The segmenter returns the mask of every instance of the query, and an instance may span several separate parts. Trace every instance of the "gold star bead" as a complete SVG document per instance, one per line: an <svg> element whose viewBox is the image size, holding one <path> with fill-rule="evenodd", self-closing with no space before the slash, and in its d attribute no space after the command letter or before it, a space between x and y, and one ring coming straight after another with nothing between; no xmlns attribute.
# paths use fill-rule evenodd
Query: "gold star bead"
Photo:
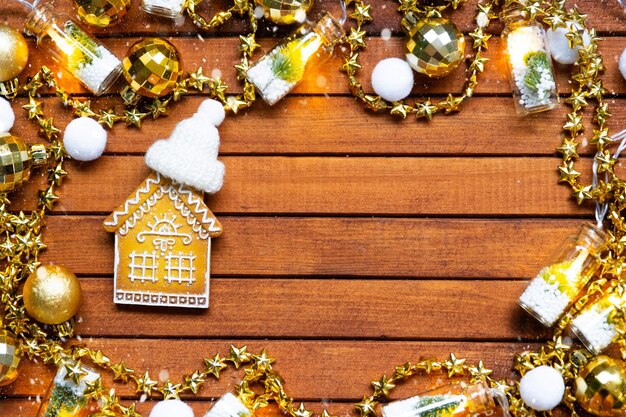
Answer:
<svg viewBox="0 0 626 417"><path fill-rule="evenodd" d="M136 412L136 408L135 404L132 405L126 408L122 408L122 415L125 417L141 417L141 415Z"/></svg>
<svg viewBox="0 0 626 417"><path fill-rule="evenodd" d="M474 49L481 48L487 49L487 44L488 40L492 37L492 35L484 33L484 32L481 27L476 29L476 30L468 34L473 40L473 47Z"/></svg>
<svg viewBox="0 0 626 417"><path fill-rule="evenodd" d="M275 360L271 358L268 357L265 349L263 349L260 354L256 355L252 355L252 360L254 364L254 366L260 369L267 370L267 369L271 369L271 365Z"/></svg>
<svg viewBox="0 0 626 417"><path fill-rule="evenodd" d="M403 379L413 374L413 368L411 363L408 362L400 366L395 366L395 371L392 377L395 380Z"/></svg>
<svg viewBox="0 0 626 417"><path fill-rule="evenodd" d="M229 353L224 359L225 361L229 361L233 363L236 369L238 369L242 363L249 362L251 358L251 354L247 352L247 345L240 348L234 347L236 346L231 345Z"/></svg>
<svg viewBox="0 0 626 417"><path fill-rule="evenodd" d="M202 374L197 371L190 376L185 377L185 385L195 394L197 394L200 387L205 381L202 376Z"/></svg>
<svg viewBox="0 0 626 417"><path fill-rule="evenodd" d="M578 204L582 204L582 202L586 199L590 199L592 198L592 194L591 194L593 187L590 185L582 187L575 187L573 191L573 195L574 195L576 199Z"/></svg>
<svg viewBox="0 0 626 417"><path fill-rule="evenodd" d="M211 78L207 77L208 76L203 75L203 68L199 67L197 71L189 74L189 85L199 91L203 91L205 85L211 83Z"/></svg>
<svg viewBox="0 0 626 417"><path fill-rule="evenodd" d="M378 381L372 381L371 383L374 389L374 396L380 398L388 398L390 392L396 385L389 381L385 375Z"/></svg>
<svg viewBox="0 0 626 417"><path fill-rule="evenodd" d="M220 357L217 353L213 358L204 358L204 363L205 367L204 372L205 375L212 375L216 378L219 378L221 370L227 367L227 366Z"/></svg>
<svg viewBox="0 0 626 417"><path fill-rule="evenodd" d="M245 36L241 35L239 36L240 40L240 44L237 51L251 55L257 48L262 46L256 42L255 35L253 32L251 35Z"/></svg>
<svg viewBox="0 0 626 417"><path fill-rule="evenodd" d="M360 26L364 23L372 20L370 13L370 4L366 5L360 2L355 5L354 10L350 15L350 17L356 20L358 25Z"/></svg>
<svg viewBox="0 0 626 417"><path fill-rule="evenodd" d="M438 111L438 107L431 104L430 98L425 101L416 103L416 107L417 111L416 114L416 118L422 118L424 117L430 121L435 113Z"/></svg>
<svg viewBox="0 0 626 417"><path fill-rule="evenodd" d="M444 114L448 115L453 112L457 112L460 111L460 106L464 99L463 96L456 97L452 94L448 94L446 100L439 103L438 107L444 110Z"/></svg>
<svg viewBox="0 0 626 417"><path fill-rule="evenodd" d="M137 385L136 393L143 393L147 395L150 395L152 391L157 385L157 381L152 380L149 375L147 371L143 376L134 378Z"/></svg>
<svg viewBox="0 0 626 417"><path fill-rule="evenodd" d="M398 115L402 117L402 118L406 118L408 114L412 111L412 107L403 103L399 102L394 102L392 108L390 112L393 115Z"/></svg>
<svg viewBox="0 0 626 417"><path fill-rule="evenodd" d="M564 139L562 145L556 149L557 151L562 154L564 159L578 158L579 156L577 152L577 148L579 144L573 140Z"/></svg>
<svg viewBox="0 0 626 417"><path fill-rule="evenodd" d="M54 135L55 136L61 131L55 127L53 123L53 117L47 119L39 118L38 121L40 125L40 132L50 141Z"/></svg>
<svg viewBox="0 0 626 417"><path fill-rule="evenodd" d="M492 372L492 370L485 368L482 360L481 359L476 366L469 367L469 371L474 381L484 381Z"/></svg>
<svg viewBox="0 0 626 417"><path fill-rule="evenodd" d="M137 127L141 127L142 121L147 115L147 113L140 112L135 108L134 108L129 111L130 110L124 110L125 118L125 123L128 125L133 125Z"/></svg>
<svg viewBox="0 0 626 417"><path fill-rule="evenodd" d="M169 99L167 100L162 101L157 98L155 98L152 102L147 108L154 119L157 119L158 117L167 115L167 107L169 103Z"/></svg>
<svg viewBox="0 0 626 417"><path fill-rule="evenodd" d="M342 70L350 75L352 75L356 70L361 68L361 66L358 62L358 53L352 53L349 58L344 58L344 63L341 68Z"/></svg>
<svg viewBox="0 0 626 417"><path fill-rule="evenodd" d="M168 380L167 380L163 386L158 390L163 394L164 400L173 399L179 399L179 394L181 386L181 384L174 384Z"/></svg>
<svg viewBox="0 0 626 417"><path fill-rule="evenodd" d="M109 368L113 371L114 375L114 381L122 381L126 382L127 381L129 377L134 371L126 366L124 361L123 361L118 364L114 365L113 365Z"/></svg>
<svg viewBox="0 0 626 417"><path fill-rule="evenodd" d="M240 385L235 385L234 389L237 396L242 402L246 403L250 403L253 398L254 398L255 394L249 387L249 385L247 381L243 381Z"/></svg>
<svg viewBox="0 0 626 417"><path fill-rule="evenodd" d="M67 380L71 380L74 384L79 385L81 381L88 373L83 369L81 361L66 363L64 367L66 374L63 378Z"/></svg>
<svg viewBox="0 0 626 417"><path fill-rule="evenodd" d="M104 392L102 384L101 378L98 378L92 382L87 380L85 383L86 389L85 387L84 395L89 398L97 399L102 396Z"/></svg>
<svg viewBox="0 0 626 417"><path fill-rule="evenodd" d="M443 365L447 369L448 373L448 378L458 374L463 374L464 370L464 364L466 361L466 359L458 359L452 352L448 361L444 362Z"/></svg>
<svg viewBox="0 0 626 417"><path fill-rule="evenodd" d="M364 396L361 402L358 403L354 406L359 413L361 417L375 416L375 409L377 402L366 396Z"/></svg>
<svg viewBox="0 0 626 417"><path fill-rule="evenodd" d="M114 111L110 110L100 110L100 113L98 117L98 123L103 124L109 127L109 128L113 128L115 122L120 121L121 117L117 115Z"/></svg>
<svg viewBox="0 0 626 417"><path fill-rule="evenodd" d="M326 409L324 409L321 414L320 417L337 417L332 415L326 410Z"/></svg>
<svg viewBox="0 0 626 417"><path fill-rule="evenodd" d="M582 115L577 113L569 113L566 117L567 120L563 127L564 130L569 130L574 137L580 132L584 130L583 120L582 119Z"/></svg>
<svg viewBox="0 0 626 417"><path fill-rule="evenodd" d="M312 417L314 413L306 409L303 403L300 403L300 405L298 409L293 412L294 417Z"/></svg>
<svg viewBox="0 0 626 417"><path fill-rule="evenodd" d="M582 174L574 169L574 164L571 160L570 162L564 162L563 165L559 166L558 169L560 175L559 182L566 182L570 184L574 183L575 179L582 175Z"/></svg>
<svg viewBox="0 0 626 417"><path fill-rule="evenodd" d="M355 50L361 48L365 48L366 44L364 38L367 32L359 30L352 28L350 34L347 39L350 44L352 49Z"/></svg>
<svg viewBox="0 0 626 417"><path fill-rule="evenodd" d="M31 96L29 96L29 103L23 106L24 109L28 111L28 119L31 120L34 118L38 117L43 115L43 107L41 102L36 100Z"/></svg>
<svg viewBox="0 0 626 417"><path fill-rule="evenodd" d="M38 204L40 207L44 207L50 211L53 207L54 203L60 198L56 195L51 188L44 190L38 190Z"/></svg>

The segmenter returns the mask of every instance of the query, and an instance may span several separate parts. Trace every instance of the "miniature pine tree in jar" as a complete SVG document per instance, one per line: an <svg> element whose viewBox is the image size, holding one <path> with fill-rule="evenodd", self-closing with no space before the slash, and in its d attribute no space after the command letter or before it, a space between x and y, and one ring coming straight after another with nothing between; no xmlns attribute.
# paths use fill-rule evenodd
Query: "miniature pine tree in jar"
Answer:
<svg viewBox="0 0 626 417"><path fill-rule="evenodd" d="M65 363L61 364L49 389L38 411L37 417L86 417L89 412L89 401L85 394L87 390L87 384L93 383L101 376L92 369L77 362L68 359Z"/></svg>
<svg viewBox="0 0 626 417"><path fill-rule="evenodd" d="M540 270L539 274L531 281L519 299L520 305L543 324L549 327L553 325L573 303L581 291L593 276L600 265L598 254L604 246L606 239L606 234L592 224L583 224L578 234L567 239L558 250L549 265Z"/></svg>
<svg viewBox="0 0 626 417"><path fill-rule="evenodd" d="M88 90L97 95L105 93L113 84L121 73L121 61L96 39L90 35L86 29L66 15L53 13L53 5L49 3L42 3L36 5L29 15L25 27L37 37L37 45L47 52L58 63L73 74Z"/></svg>
<svg viewBox="0 0 626 417"><path fill-rule="evenodd" d="M523 115L545 111L555 108L558 104L558 96L555 77L545 30L538 22L526 18L518 6L514 4L505 9L502 16L505 26L501 36L505 41L506 58L509 70L513 96L516 108L518 114Z"/></svg>
<svg viewBox="0 0 626 417"><path fill-rule="evenodd" d="M318 65L327 60L331 57L335 45L343 40L345 32L341 24L330 13L325 13L316 23L307 22L278 44L255 64L249 68L246 75L248 80L255 85L261 96L268 104L273 105L285 96L290 91L297 86L304 76L306 70Z"/></svg>

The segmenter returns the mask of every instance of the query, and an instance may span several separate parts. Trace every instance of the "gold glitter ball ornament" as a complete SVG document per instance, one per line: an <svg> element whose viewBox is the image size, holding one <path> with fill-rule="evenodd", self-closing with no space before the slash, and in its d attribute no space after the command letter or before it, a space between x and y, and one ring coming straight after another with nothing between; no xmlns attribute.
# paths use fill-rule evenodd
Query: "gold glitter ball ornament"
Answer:
<svg viewBox="0 0 626 417"><path fill-rule="evenodd" d="M79 281L70 270L61 266L50 264L40 266L26 281L23 290L23 298L25 307L29 315L41 323L53 325L60 324L72 318L78 311L83 298Z"/></svg>
<svg viewBox="0 0 626 417"><path fill-rule="evenodd" d="M590 413L599 416L611 416L622 415L626 409L626 376L624 367L621 362L607 356L601 355L591 360L585 365L581 369L575 381L575 390L576 398L581 407Z"/></svg>
<svg viewBox="0 0 626 417"><path fill-rule="evenodd" d="M123 61L123 74L127 81L135 92L146 97L153 98L165 96L173 90L183 71L178 52L172 44L162 39L154 38L147 38L138 42L131 47Z"/></svg>
<svg viewBox="0 0 626 417"><path fill-rule="evenodd" d="M126 14L131 4L131 0L73 0L77 10L77 14L81 20L91 25L102 28L117 24Z"/></svg>
<svg viewBox="0 0 626 417"><path fill-rule="evenodd" d="M30 178L32 166L44 165L47 161L47 151L43 145L27 145L20 139L7 133L0 133L0 192L8 192L23 185Z"/></svg>
<svg viewBox="0 0 626 417"><path fill-rule="evenodd" d="M18 367L21 357L21 356L17 347L17 340L14 334L6 330L0 330L0 387L10 384L18 377Z"/></svg>
<svg viewBox="0 0 626 417"><path fill-rule="evenodd" d="M464 57L465 39L463 35L450 20L440 17L428 17L418 20L409 12L402 20L402 26L406 33L405 45L408 51L406 55L407 61L416 72L432 77L441 77L448 74L457 67Z"/></svg>
<svg viewBox="0 0 626 417"><path fill-rule="evenodd" d="M263 7L265 17L275 23L280 24L291 24L297 22L301 23L305 21L307 12L309 11L313 4L313 0L255 0L257 4Z"/></svg>
<svg viewBox="0 0 626 417"><path fill-rule="evenodd" d="M5 82L11 80L19 75L27 65L29 53L28 46L22 34L18 31L4 24L0 24L0 82Z"/></svg>

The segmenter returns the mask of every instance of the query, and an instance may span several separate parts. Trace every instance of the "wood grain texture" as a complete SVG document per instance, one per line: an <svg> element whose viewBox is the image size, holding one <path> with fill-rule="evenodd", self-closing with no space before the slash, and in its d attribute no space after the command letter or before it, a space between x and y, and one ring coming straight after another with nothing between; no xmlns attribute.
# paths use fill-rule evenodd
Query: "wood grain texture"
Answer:
<svg viewBox="0 0 626 417"><path fill-rule="evenodd" d="M523 119L515 115L502 55L501 24L495 23L488 29L495 35L486 55L490 58L475 97L465 104L461 113L428 122L396 119L366 110L348 94L345 76L338 71L339 58L311 73L294 93L272 108L260 102L244 113L227 119L220 128L221 156L227 170L224 189L205 200L224 226L225 234L213 242L212 259L211 306L208 311L138 308L112 304L113 237L102 229L102 221L149 173L141 157L156 139L166 138L179 120L193 115L204 95L191 95L171 108L169 117L146 121L142 129L117 126L110 134L105 156L94 163L68 163L69 177L59 192L62 198L47 221L45 261L66 265L80 276L85 298L79 321L80 341L155 377L175 379L202 365L202 357L227 352L229 344L247 344L252 351L267 347L291 394L317 412L325 405L338 417L354 417L352 402L369 392L369 382L393 371L395 365L422 357L446 358L451 351L473 361L482 358L498 377L514 377L511 367L515 353L534 348L551 333L523 312L515 300L560 242L592 217L592 206L576 206L567 187L557 184L558 147L567 106ZM188 20L177 24L142 13L137 0L121 26L94 32L121 58L130 45L143 36L167 37L178 47L187 71L202 65L206 73L220 74L233 91L241 91L231 67L239 60L235 49L246 24L237 18L219 31L199 32ZM617 70L617 59L626 45L626 18L615 0L578 0L576 4L605 39L601 46L607 71L603 83L610 92L613 132L626 126L626 83ZM394 1L373 0L367 51L363 51L361 77L368 92L371 70L380 59L403 54L403 42ZM0 390L0 417L33 417L54 370L25 360L17 382ZM123 106L115 95L94 99L30 41L32 57L24 78L46 64L63 77L61 84L73 93L92 99L95 109ZM464 65L445 78L433 81L417 77L412 97L438 97L462 90ZM188 400L199 417L240 378L228 372ZM28 186L11 196L13 209L32 209L45 172L36 172ZM13 103L18 116L13 132L31 142L41 141L37 129L18 108L27 102L22 96ZM415 378L393 394L400 399L447 381L439 378ZM49 93L41 97L46 111L63 129L72 117ZM476 0L450 15L464 33L472 31ZM261 22L259 36L266 50L289 30ZM592 128L589 124L579 151L583 157L578 166L589 179ZM0 21L20 26L19 8L7 0L0 0ZM562 96L570 90L569 68L558 67L557 80ZM224 7L226 0L214 0L200 6L206 16ZM338 12L337 1L319 0L314 9ZM57 0L57 10L73 14L70 0ZM128 386L117 386L124 400L137 399ZM137 409L147 417L155 401L140 402ZM257 417L278 417L282 414L273 407ZM393 36L385 41L380 36L382 29L391 29Z"/></svg>

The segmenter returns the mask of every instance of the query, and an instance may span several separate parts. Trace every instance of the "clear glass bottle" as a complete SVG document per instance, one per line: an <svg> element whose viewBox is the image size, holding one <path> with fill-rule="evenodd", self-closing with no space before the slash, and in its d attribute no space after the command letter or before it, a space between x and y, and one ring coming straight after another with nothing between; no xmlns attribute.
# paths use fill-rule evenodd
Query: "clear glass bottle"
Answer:
<svg viewBox="0 0 626 417"><path fill-rule="evenodd" d="M87 383L92 383L97 380L100 376L95 370L71 360L69 360L64 364L60 365L55 377L48 390L43 400L38 412L37 417L85 417L91 412L88 399L84 396L87 388ZM66 366L75 366L78 365L81 377L78 385L73 379L69 377Z"/></svg>
<svg viewBox="0 0 626 417"><path fill-rule="evenodd" d="M519 299L520 305L543 324L550 327L563 315L576 299L583 288L597 271L600 264L597 254L603 249L606 239L606 234L592 224L582 224L578 234L567 239L552 258L550 265L543 268L535 278L531 280L529 284Z"/></svg>
<svg viewBox="0 0 626 417"><path fill-rule="evenodd" d="M303 79L305 70L316 66L329 59L332 55L335 45L343 40L345 32L341 24L329 13L325 13L316 23L308 21L286 38L279 43L247 70L247 78L256 88L262 97L268 104L273 105L281 99Z"/></svg>
<svg viewBox="0 0 626 417"><path fill-rule="evenodd" d="M595 355L599 354L618 338L619 334L615 316L626 302L625 298L614 291L609 291L588 305L572 320L571 325L572 330L589 351Z"/></svg>
<svg viewBox="0 0 626 417"><path fill-rule="evenodd" d="M494 391L484 383L480 383L469 385L465 383L453 383L404 400L392 402L382 408L383 417L435 417L439 416L456 417L465 417L488 416L494 413L496 406Z"/></svg>
<svg viewBox="0 0 626 417"><path fill-rule="evenodd" d="M38 3L30 13L25 24L26 28L37 37L37 45L50 54L52 58L69 71L90 91L97 95L102 94L108 90L118 78L122 71L121 61L79 24L66 15L53 13L53 3Z"/></svg>
<svg viewBox="0 0 626 417"><path fill-rule="evenodd" d="M251 417L251 412L236 396L231 393L227 393L218 400L213 406L203 417Z"/></svg>
<svg viewBox="0 0 626 417"><path fill-rule="evenodd" d="M553 68L545 30L538 22L526 18L520 8L514 5L505 9L502 14L502 19L505 25L502 36L505 41L506 58L509 70L513 96L517 112L521 116L553 109L558 105L558 95L556 87L556 80Z"/></svg>
<svg viewBox="0 0 626 417"><path fill-rule="evenodd" d="M183 14L183 6L184 0L142 0L142 8L145 12L162 17L173 19L180 18Z"/></svg>

